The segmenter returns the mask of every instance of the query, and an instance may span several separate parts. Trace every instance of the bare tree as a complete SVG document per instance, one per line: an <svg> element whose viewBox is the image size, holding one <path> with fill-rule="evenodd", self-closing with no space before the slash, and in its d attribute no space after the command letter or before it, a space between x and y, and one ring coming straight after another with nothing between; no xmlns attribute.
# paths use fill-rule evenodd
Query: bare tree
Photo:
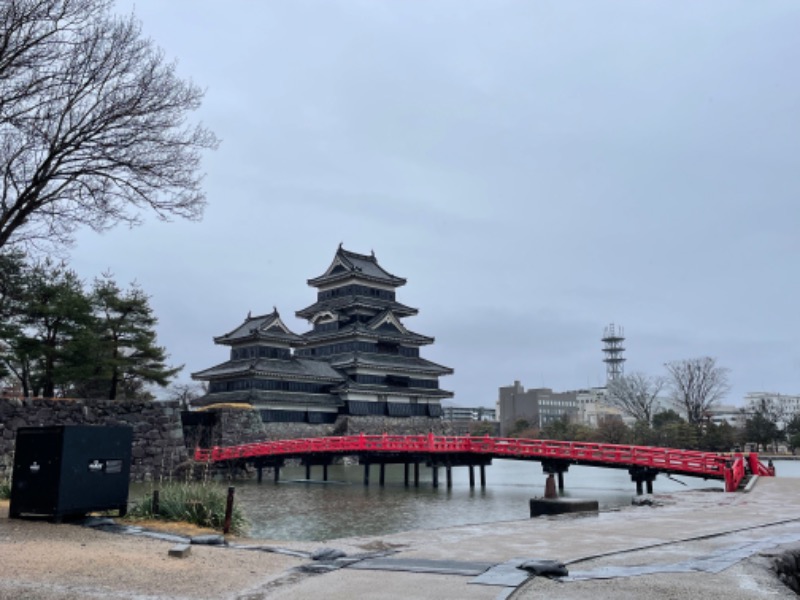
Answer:
<svg viewBox="0 0 800 600"><path fill-rule="evenodd" d="M167 399L171 401L177 401L183 410L188 410L192 401L203 396L208 392L205 384L189 383L172 384L168 390L169 394Z"/></svg>
<svg viewBox="0 0 800 600"><path fill-rule="evenodd" d="M725 396L729 390L728 377L728 369L718 366L715 358L709 357L697 358L670 362L665 365L668 372L672 398L676 405L685 410L689 423L699 423L703 421L708 410Z"/></svg>
<svg viewBox="0 0 800 600"><path fill-rule="evenodd" d="M666 384L665 379L661 377L652 377L636 372L611 381L607 387L606 401L611 405L617 408L622 412L639 422L651 424L653 413L656 407L658 395Z"/></svg>
<svg viewBox="0 0 800 600"><path fill-rule="evenodd" d="M100 231L122 222L132 225L140 222L141 209L151 209L162 220L174 216L200 218L205 202L199 169L202 151L217 147L217 138L201 125L188 125L187 114L199 107L204 91L177 76L175 67L151 41L142 37L139 23L132 15L124 19L111 14L109 0L3 0L0 4L0 247L45 241L51 244L69 244L77 227L87 226Z"/></svg>

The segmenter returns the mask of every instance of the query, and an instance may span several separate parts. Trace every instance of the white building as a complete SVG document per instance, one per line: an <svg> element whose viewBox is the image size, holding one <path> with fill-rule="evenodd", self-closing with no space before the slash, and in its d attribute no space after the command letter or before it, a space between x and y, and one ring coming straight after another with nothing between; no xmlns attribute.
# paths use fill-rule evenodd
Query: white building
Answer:
<svg viewBox="0 0 800 600"><path fill-rule="evenodd" d="M708 410L711 423L719 425L725 422L734 427L739 428L744 427L747 416L741 408L733 405L715 405Z"/></svg>
<svg viewBox="0 0 800 600"><path fill-rule="evenodd" d="M618 409L610 405L606 401L606 387L597 387L586 390L577 390L577 399L579 411L579 422L592 427L596 427L602 422L604 418L613 417L623 418L623 422L627 420Z"/></svg>
<svg viewBox="0 0 800 600"><path fill-rule="evenodd" d="M496 409L485 407L465 407L450 405L442 405L443 414L441 418L449 420L472 421L496 421Z"/></svg>
<svg viewBox="0 0 800 600"><path fill-rule="evenodd" d="M749 416L765 408L775 415L779 417L778 422L779 427L783 428L787 422L791 420L793 416L800 413L800 395L792 395L768 392L751 392L745 395L745 411Z"/></svg>

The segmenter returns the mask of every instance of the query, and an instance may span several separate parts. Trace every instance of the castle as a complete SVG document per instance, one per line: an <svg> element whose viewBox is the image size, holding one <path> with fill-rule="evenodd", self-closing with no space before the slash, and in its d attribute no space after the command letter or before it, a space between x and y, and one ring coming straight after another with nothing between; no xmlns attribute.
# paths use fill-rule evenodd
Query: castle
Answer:
<svg viewBox="0 0 800 600"><path fill-rule="evenodd" d="M221 364L192 374L193 379L208 383L208 393L194 404L248 403L258 410L264 423L293 423L332 424L341 416L425 417L438 420L442 414L441 400L454 394L439 387L439 377L453 373L452 369L422 358L419 348L434 343L434 338L410 331L401 320L417 314L418 310L396 301L396 289L404 285L406 280L389 273L378 262L374 254L364 255L344 250L340 244L330 265L322 275L308 280L308 284L317 290L317 301L294 314L307 320L312 329L302 334L293 333L283 322L277 310L260 316L248 315L242 324L225 334L214 338L214 343L230 347L229 359Z"/></svg>

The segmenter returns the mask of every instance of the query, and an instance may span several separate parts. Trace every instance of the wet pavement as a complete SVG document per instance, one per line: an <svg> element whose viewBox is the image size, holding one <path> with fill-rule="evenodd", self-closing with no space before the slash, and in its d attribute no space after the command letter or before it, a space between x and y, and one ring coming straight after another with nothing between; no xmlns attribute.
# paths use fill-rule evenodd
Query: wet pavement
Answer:
<svg viewBox="0 0 800 600"><path fill-rule="evenodd" d="M273 590L276 598L324 596L328 597L413 598L533 598L548 590L551 597L568 598L628 597L677 598L696 596L692 590L701 590L709 599L720 593L726 599L794 597L757 558L765 550L800 544L800 479L761 478L751 493L693 492L654 496L659 506L639 506L593 515L564 515L526 520L402 533L378 537L334 540L328 543L346 550L377 542L396 551L392 556L354 564L324 576L300 581L285 590ZM570 576L557 579L534 577L517 567L529 559L549 559L566 563ZM364 577L368 572L382 570L379 578ZM478 568L487 564L493 565L476 575ZM656 586L645 594L649 582Z"/></svg>
<svg viewBox="0 0 800 600"><path fill-rule="evenodd" d="M547 597L568 600L595 600L612 596L615 600L653 600L700 597L706 600L736 600L766 598L797 598L770 570L771 561L781 548L800 547L800 479L761 478L750 493L690 492L655 495L654 504L584 515L564 515L332 540L324 547L308 542L269 543L263 540L229 540L223 546L215 536L179 536L154 532L135 526L120 526L109 520L90 521L91 529L125 535L108 536L86 528L6 521L6 535L0 535L0 554L14 545L13 559L25 545L15 537L23 531L46 544L29 546L37 561L13 560L14 585L0 580L0 590L33 590L26 598L184 598L227 598L234 600L365 597L374 600L430 598L477 600L525 599ZM83 574L73 574L91 551L98 562L106 545L113 562L100 571L89 569ZM187 559L163 559L170 543L193 543L197 545ZM519 567L525 563L533 573L550 566L566 565L567 577L541 577ZM64 539L51 538L52 533L82 541L73 556L57 551ZM154 593L133 592L148 585L138 573L162 573ZM131 551L147 569L126 569L124 559ZM220 595L221 577L226 577L225 593Z"/></svg>

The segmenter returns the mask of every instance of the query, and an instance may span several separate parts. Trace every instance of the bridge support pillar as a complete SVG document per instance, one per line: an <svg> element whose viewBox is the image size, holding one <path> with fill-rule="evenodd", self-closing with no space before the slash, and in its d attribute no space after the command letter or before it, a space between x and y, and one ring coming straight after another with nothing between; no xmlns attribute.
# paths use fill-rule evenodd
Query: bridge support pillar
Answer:
<svg viewBox="0 0 800 600"><path fill-rule="evenodd" d="M323 465L323 481L327 482L328 480L328 465L329 464L325 463Z"/></svg>
<svg viewBox="0 0 800 600"><path fill-rule="evenodd" d="M414 465L414 487L419 487L419 479L420 481L419 472L419 462L415 462Z"/></svg>
<svg viewBox="0 0 800 600"><path fill-rule="evenodd" d="M280 465L276 464L274 467L273 477L274 479L274 483L278 483L280 478Z"/></svg>
<svg viewBox="0 0 800 600"><path fill-rule="evenodd" d="M385 484L385 463L381 462L380 464L379 475L379 484L382 488Z"/></svg>
<svg viewBox="0 0 800 600"><path fill-rule="evenodd" d="M311 477L311 465L310 461L305 463L305 479L310 481Z"/></svg>
<svg viewBox="0 0 800 600"><path fill-rule="evenodd" d="M409 463L405 461L404 466L404 485L405 487L409 487Z"/></svg>
<svg viewBox="0 0 800 600"><path fill-rule="evenodd" d="M364 475L363 482L365 486L369 485L370 468L370 464L366 461L364 464Z"/></svg>
<svg viewBox="0 0 800 600"><path fill-rule="evenodd" d="M445 467L446 473L446 485L448 489L453 487L452 486L452 468L449 464Z"/></svg>
<svg viewBox="0 0 800 600"><path fill-rule="evenodd" d="M469 484L470 488L474 488L475 486L475 482L474 467L473 465L469 465Z"/></svg>
<svg viewBox="0 0 800 600"><path fill-rule="evenodd" d="M262 483L263 477L263 466L259 464L256 468L257 474L257 483Z"/></svg>
<svg viewBox="0 0 800 600"><path fill-rule="evenodd" d="M480 465L480 479L481 487L484 488L486 487L485 465Z"/></svg>
<svg viewBox="0 0 800 600"><path fill-rule="evenodd" d="M432 471L433 488L438 488L438 466L434 465L431 466Z"/></svg>
<svg viewBox="0 0 800 600"><path fill-rule="evenodd" d="M648 494L653 494L653 483L658 473L656 470L645 467L634 467L628 470L632 480L636 483L636 491L637 495L642 495L645 487Z"/></svg>
<svg viewBox="0 0 800 600"><path fill-rule="evenodd" d="M563 460L543 460L542 463L543 472L548 475L556 475L559 493L564 491L564 473L568 471L570 462Z"/></svg>

